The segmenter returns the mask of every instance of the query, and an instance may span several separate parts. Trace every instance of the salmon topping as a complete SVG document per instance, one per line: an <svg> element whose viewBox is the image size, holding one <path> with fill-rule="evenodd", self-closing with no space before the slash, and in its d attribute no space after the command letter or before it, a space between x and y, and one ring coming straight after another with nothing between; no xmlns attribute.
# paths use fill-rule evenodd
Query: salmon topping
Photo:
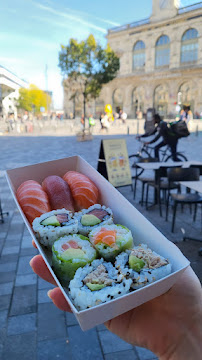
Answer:
<svg viewBox="0 0 202 360"><path fill-rule="evenodd" d="M78 249L79 247L76 241L72 240L71 240L66 243L62 245L62 248L64 251L70 248Z"/></svg>
<svg viewBox="0 0 202 360"><path fill-rule="evenodd" d="M116 242L116 231L112 230L108 230L104 228L102 228L97 234L94 238L94 245L95 245L101 242L109 246L113 246Z"/></svg>

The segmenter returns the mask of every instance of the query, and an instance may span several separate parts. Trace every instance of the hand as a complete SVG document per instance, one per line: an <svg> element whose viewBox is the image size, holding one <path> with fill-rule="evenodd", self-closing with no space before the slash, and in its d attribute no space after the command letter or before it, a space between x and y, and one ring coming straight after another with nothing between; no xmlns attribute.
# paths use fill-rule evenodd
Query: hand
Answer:
<svg viewBox="0 0 202 360"><path fill-rule="evenodd" d="M168 292L105 323L106 327L112 332L131 344L147 348L154 352L161 360L191 360L200 358L202 349L200 349L202 342L200 338L202 331L201 327L202 321L202 293L199 281L193 270L189 267L182 275L181 277ZM55 284L54 280L41 256L37 255L31 260L30 264L34 272L50 283ZM56 288L47 293L54 303L59 309L65 311L71 311L60 289Z"/></svg>

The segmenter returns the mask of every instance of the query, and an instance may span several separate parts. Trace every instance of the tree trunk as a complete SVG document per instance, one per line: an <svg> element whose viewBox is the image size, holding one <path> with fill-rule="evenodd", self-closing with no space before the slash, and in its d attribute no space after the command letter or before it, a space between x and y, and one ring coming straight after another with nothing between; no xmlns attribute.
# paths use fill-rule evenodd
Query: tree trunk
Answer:
<svg viewBox="0 0 202 360"><path fill-rule="evenodd" d="M84 99L83 97L83 107L84 121L84 131L85 129L86 121L85 123L86 117L86 96L84 91L83 95Z"/></svg>

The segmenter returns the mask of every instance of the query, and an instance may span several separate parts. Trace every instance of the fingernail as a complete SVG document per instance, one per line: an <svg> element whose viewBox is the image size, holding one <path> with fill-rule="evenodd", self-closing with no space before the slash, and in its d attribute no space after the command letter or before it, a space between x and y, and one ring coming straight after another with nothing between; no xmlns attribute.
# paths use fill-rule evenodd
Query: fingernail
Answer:
<svg viewBox="0 0 202 360"><path fill-rule="evenodd" d="M51 299L52 299L51 296L52 289L51 291L50 289L47 293L48 297Z"/></svg>

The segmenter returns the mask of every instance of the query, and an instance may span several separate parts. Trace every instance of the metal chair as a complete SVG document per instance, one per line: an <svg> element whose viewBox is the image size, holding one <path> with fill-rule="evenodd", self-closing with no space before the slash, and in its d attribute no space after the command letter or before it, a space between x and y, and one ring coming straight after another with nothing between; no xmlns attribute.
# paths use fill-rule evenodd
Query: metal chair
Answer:
<svg viewBox="0 0 202 360"><path fill-rule="evenodd" d="M2 206L1 203L1 199L0 202L0 220L3 224L4 222L4 215L7 215L8 217L9 213L10 212L3 212Z"/></svg>
<svg viewBox="0 0 202 360"><path fill-rule="evenodd" d="M167 177L167 172L168 168L174 168L170 166L161 166L160 168L156 170L155 182L149 182L147 183L146 200L146 208L148 211L148 198L149 188L152 187L155 189L157 197L157 202L159 205L159 209L160 215L162 218L161 193L162 191L163 193L163 195L165 203L166 203L166 192L172 189L177 189L179 193L180 191L180 186L178 183L172 182L174 183L169 183ZM178 166L176 167L180 167L182 166Z"/></svg>
<svg viewBox="0 0 202 360"><path fill-rule="evenodd" d="M184 205L185 204L202 204L202 197L197 193L173 194L169 192L168 195L166 209L166 222L168 218L169 206L169 200L170 196L173 202L173 211L172 224L171 231L174 232L175 221L177 209L177 205L180 204ZM171 168L167 170L167 174L169 182L169 184L179 181L198 181L200 176L200 170L197 168L177 168L171 169Z"/></svg>
<svg viewBox="0 0 202 360"><path fill-rule="evenodd" d="M134 188L133 197L135 200L136 193L137 181L140 181L142 184L141 195L141 199L140 204L143 205L144 199L145 184L147 184L149 182L155 182L155 179L151 177L145 177L138 175L137 171L138 167L136 164L136 174L134 178ZM141 158L138 162L142 163L157 162L158 162L158 159L156 158L149 157L147 158ZM142 175L142 172L141 173Z"/></svg>

